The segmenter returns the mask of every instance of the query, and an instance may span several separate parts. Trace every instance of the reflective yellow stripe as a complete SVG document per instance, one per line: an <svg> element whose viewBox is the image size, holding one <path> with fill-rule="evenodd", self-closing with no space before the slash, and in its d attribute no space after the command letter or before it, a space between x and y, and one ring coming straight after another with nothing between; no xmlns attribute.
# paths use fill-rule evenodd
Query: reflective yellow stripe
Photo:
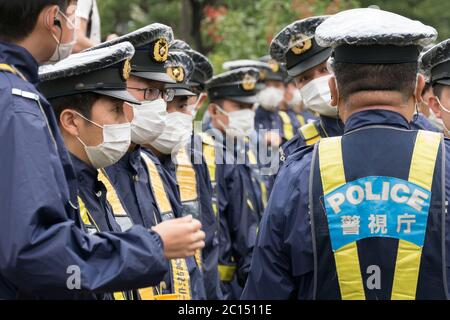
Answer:
<svg viewBox="0 0 450 320"><path fill-rule="evenodd" d="M102 182L104 185L107 191L107 200L111 206L114 214L114 216L118 216L120 217L124 216L128 216L126 210L125 210L115 189L110 182L106 174L103 169L99 169L101 170L98 170L98 180Z"/></svg>
<svg viewBox="0 0 450 320"><path fill-rule="evenodd" d="M23 79L23 80L27 81L26 77L18 70L12 66L7 64L0 64L0 71L4 71L9 72L15 75L17 75Z"/></svg>
<svg viewBox="0 0 450 320"><path fill-rule="evenodd" d="M312 122L300 127L300 129L299 130L305 140L307 146L308 145L312 145L318 142L321 138L320 134L314 122Z"/></svg>
<svg viewBox="0 0 450 320"><path fill-rule="evenodd" d="M418 130L411 163L408 181L417 184L423 188L430 191L432 183L436 160L441 139L441 135L435 132Z"/></svg>
<svg viewBox="0 0 450 320"><path fill-rule="evenodd" d="M279 111L280 118L282 119L283 125L284 136L286 140L291 140L294 136L294 131L292 123L290 118L286 111Z"/></svg>
<svg viewBox="0 0 450 320"><path fill-rule="evenodd" d="M236 266L232 266L224 265L219 264L218 267L220 278L221 281L224 281L229 282L233 280L234 275L236 271Z"/></svg>
<svg viewBox="0 0 450 320"><path fill-rule="evenodd" d="M365 296L362 278L359 265L359 260L356 241L345 246L334 252L335 263L342 300L350 300L355 299L364 300ZM319 144L319 162L324 195L345 184L346 181L342 154L341 137L323 138Z"/></svg>
<svg viewBox="0 0 450 320"><path fill-rule="evenodd" d="M251 149L249 149L247 153L247 155L249 160L249 164L253 165L257 165L257 159L255 155Z"/></svg>
<svg viewBox="0 0 450 320"><path fill-rule="evenodd" d="M150 177L151 186L155 196L158 207L161 213L172 212L172 208L168 197L162 180L158 172L155 164L148 155L141 151L141 155L147 167L148 172Z"/></svg>
<svg viewBox="0 0 450 320"><path fill-rule="evenodd" d="M361 273L357 248L357 243L353 242L337 250L334 254L341 296L343 300L365 300L365 295Z"/></svg>
<svg viewBox="0 0 450 320"><path fill-rule="evenodd" d="M177 155L177 165L176 174L177 180L180 190L180 196L182 202L189 202L198 200L197 187L196 174L191 162L186 152L185 148L181 148Z"/></svg>
<svg viewBox="0 0 450 320"><path fill-rule="evenodd" d="M141 151L141 156L145 163L150 177L150 181L157 205L161 213L173 212L169 198L164 187L163 181L158 172L155 164L148 155ZM190 283L190 276L188 270L187 264L185 259L172 259L170 262L172 269L172 282L174 294L182 300L191 300ZM159 297L161 300L163 297Z"/></svg>
<svg viewBox="0 0 450 320"><path fill-rule="evenodd" d="M115 292L114 294L113 292L114 300L127 300L125 294L122 292Z"/></svg>
<svg viewBox="0 0 450 320"><path fill-rule="evenodd" d="M297 114L296 117L298 120L301 126L303 126L307 123L306 122L303 116L299 114Z"/></svg>
<svg viewBox="0 0 450 320"><path fill-rule="evenodd" d="M139 289L138 291L141 299L144 300L155 300L155 295L153 287L146 287L148 288Z"/></svg>
<svg viewBox="0 0 450 320"><path fill-rule="evenodd" d="M337 188L345 184L346 182L342 153L341 142L341 137L334 137L330 138L326 138L321 140L319 144L319 158L320 166L321 178L323 189L324 194L327 194Z"/></svg>
<svg viewBox="0 0 450 320"><path fill-rule="evenodd" d="M181 148L177 155L177 166L176 173L177 181L179 186L181 202L183 203L187 202L198 201L198 196L196 174L190 159L189 158L185 148ZM198 265L201 271L202 269L201 249L195 251L195 258ZM200 211L198 214L200 215Z"/></svg>
<svg viewBox="0 0 450 320"><path fill-rule="evenodd" d="M83 222L86 226L91 226L93 225L96 229L97 231L101 231L100 230L95 221L90 214L84 202L81 197L78 196L79 208L81 218Z"/></svg>
<svg viewBox="0 0 450 320"><path fill-rule="evenodd" d="M266 208L268 200L267 189L265 184L262 180L260 183L260 184L262 195L262 197L263 207Z"/></svg>
<svg viewBox="0 0 450 320"><path fill-rule="evenodd" d="M391 299L394 300L412 300L416 298L416 293L422 252L422 248L416 245L399 239L397 257ZM408 181L416 184L429 191L431 191L435 165L441 139L441 134L432 132L419 130L417 134L416 140L412 157Z"/></svg>

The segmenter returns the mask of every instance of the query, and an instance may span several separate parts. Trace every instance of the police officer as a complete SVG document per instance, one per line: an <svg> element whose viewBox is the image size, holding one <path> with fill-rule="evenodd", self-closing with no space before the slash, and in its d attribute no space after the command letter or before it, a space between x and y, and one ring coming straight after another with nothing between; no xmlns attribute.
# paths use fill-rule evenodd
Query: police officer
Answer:
<svg viewBox="0 0 450 320"><path fill-rule="evenodd" d="M330 81L333 106L337 106L346 126L344 136L323 139L313 148L304 148L292 155L280 172L267 210L262 220L259 239L253 255L252 266L243 295L244 299L444 299L447 295L444 228L445 216L444 204L445 190L441 183L445 168L441 134L428 131L409 131L409 124L415 111L415 105L420 102L425 79L417 73L420 48L435 39L437 34L433 28L389 12L373 9L354 9L339 13L328 19L316 29L316 40L322 46L334 47L333 76Z"/></svg>
<svg viewBox="0 0 450 320"><path fill-rule="evenodd" d="M294 80L291 76L287 76L285 80L285 94L284 99L282 103L282 108L284 108L290 117L296 119L300 127L312 121L317 120L316 116L304 107L303 101L300 92L297 88ZM299 128L296 128L297 133Z"/></svg>
<svg viewBox="0 0 450 320"><path fill-rule="evenodd" d="M65 57L67 44L72 41L75 31L72 27L75 7L67 1L53 1L34 3L27 1L0 1L1 29L0 60L1 104L0 136L3 145L14 144L14 149L3 148L1 152L2 159L0 205L2 211L0 244L2 255L0 259L0 295L2 299L31 298L86 299L95 298L92 292L108 292L149 285L152 281L147 274L152 268L164 270L164 266L158 265L155 256L162 254L161 236L156 232L135 226L125 234L100 233L96 235L89 235L83 228L78 209L76 176L61 136L56 118L48 102L35 87L38 82L38 65L50 60L54 62ZM138 242L148 250L138 252L131 250L124 252L122 248L136 248ZM68 286L68 276L80 274L79 281ZM149 268L146 273L139 267L144 265Z"/></svg>
<svg viewBox="0 0 450 320"><path fill-rule="evenodd" d="M216 165L215 175L217 184L219 217L220 221L219 244L220 251L219 262L219 271L222 283L222 289L225 299L236 299L240 296L247 274L254 244L256 239L257 229L263 208L259 186L255 181L245 148L245 137L253 130L254 122L254 113L251 109L256 100L257 91L256 86L259 74L259 70L252 68L241 68L214 76L207 84L208 94L210 101L209 110L215 130L208 132L216 145L215 151Z"/></svg>
<svg viewBox="0 0 450 320"><path fill-rule="evenodd" d="M65 143L68 149L78 182L78 200L81 218L87 231L92 234L105 231L116 232L125 231L133 227L127 215L120 216L121 221L116 221L113 209L106 199L106 189L103 183L98 180L98 170L120 160L129 147L131 134L130 125L123 112L123 102L140 103L126 91L126 78L129 72L129 59L134 55L134 48L129 42L103 49L99 49L91 53L74 55L55 66L43 68L40 73L41 82L39 88L51 103L59 123ZM158 284L168 270L166 261L158 241L154 241L151 250L154 256L153 266L142 267L138 262L136 269L129 272L140 273L148 276L152 285ZM114 299L122 300L137 297L136 292L130 291L113 293ZM127 250L144 252L148 249L138 242L125 242ZM91 91L94 85L102 81L107 76L109 85L104 84L95 88L95 92ZM81 82L88 89L80 89ZM111 90L111 86L116 86L116 90Z"/></svg>
<svg viewBox="0 0 450 320"><path fill-rule="evenodd" d="M214 196L207 164L203 157L201 145L196 150L192 134L192 123L197 111L205 97L201 92L200 83L196 82L192 83L192 77L195 71L194 57L199 58L186 43L177 40L175 47L171 44L166 70L177 82L176 84L167 84L166 88L175 89L174 99L168 103L168 112L173 119L180 123L186 122L186 126L180 126L176 122L174 127L167 126L167 132L161 136L179 134L181 135L176 139L180 141L178 150L172 150L172 156L167 168L177 182L177 192L173 193L180 195L177 199L183 208L183 215L190 214L200 220L206 235L205 248L196 257L204 275L204 282L207 298L215 300L222 299L218 269L218 220L215 215L212 203ZM159 141L160 147L164 145L164 140ZM189 141L185 141L184 135L189 137Z"/></svg>
<svg viewBox="0 0 450 320"><path fill-rule="evenodd" d="M343 123L338 119L337 109L330 106L331 98L327 80L331 77L326 64L332 52L332 49L323 47L318 44L314 38L316 28L328 17L326 16L316 16L297 21L287 26L274 37L270 46L270 52L272 57L281 63L286 63L287 72L290 77L293 77L301 94L305 108L311 110L319 115L320 119L302 126L299 133L290 141L282 145L280 152L280 159L283 163L288 155L292 153L296 148L307 145L311 145L317 142L321 137L336 136L342 135L343 131Z"/></svg>
<svg viewBox="0 0 450 320"><path fill-rule="evenodd" d="M181 217L181 207L177 206L176 196L174 192L176 183L164 169L159 158L151 152L145 152L141 146L147 147L163 133L167 123L167 102L174 98L174 89L165 89L165 84L176 82L167 74L165 66L169 53L169 47L173 39L173 33L171 28L163 24L155 23L100 45L95 48L108 46L126 41L130 41L134 45L136 52L130 62L131 68L130 77L127 81L127 88L134 97L141 102L141 105L130 104L124 107L125 112L131 120L131 137L132 143L128 153L118 162L105 170L105 180L109 181L115 192L109 192L110 196L116 194L118 199L111 199L111 202L120 202L129 212L134 223L148 227L153 226L165 221ZM185 259L174 259L169 261L170 269L163 280L153 291L145 295L144 299L203 299L205 295L202 275L194 257L191 256Z"/></svg>

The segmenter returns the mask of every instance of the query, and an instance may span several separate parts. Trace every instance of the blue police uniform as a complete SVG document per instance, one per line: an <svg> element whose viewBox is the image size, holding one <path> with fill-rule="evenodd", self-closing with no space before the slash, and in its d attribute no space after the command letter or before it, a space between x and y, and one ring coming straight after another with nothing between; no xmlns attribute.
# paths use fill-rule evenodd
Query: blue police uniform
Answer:
<svg viewBox="0 0 450 320"><path fill-rule="evenodd" d="M108 179L112 185L125 209L130 213L133 223L142 225L149 228L166 219L162 214L159 209L156 197L151 184L148 170L142 157L142 152L147 153L155 164L159 174L163 180L165 190L169 196L173 211L168 218L181 217L181 208L176 200L176 196L174 195L173 180L162 167L161 163L158 158L148 151L137 146L133 151L128 153L117 163L105 169ZM185 259L189 271L191 296L192 299L204 299L203 278L193 257ZM167 295L173 293L173 285L170 271L164 277L164 283L155 294L157 295Z"/></svg>
<svg viewBox="0 0 450 320"><path fill-rule="evenodd" d="M440 228L445 221L441 175L445 173L441 162L444 150L441 146L439 134L420 131L410 131L408 122L399 114L390 111L374 110L355 113L347 120L344 137L321 140L315 152L310 146L300 149L290 157L280 172L262 222L258 242L253 255L252 266L242 299L334 299L445 298L444 267L443 250L447 251ZM380 183L392 186L403 184L410 195L417 191L425 201L420 205L407 208L396 202L387 196L372 197L375 201L372 206L363 201L352 209L353 198L338 204L336 194L346 189L361 190L357 185L370 185L372 196L381 193ZM384 276L380 287L369 288L365 285L371 272L366 272L371 264L379 265ZM386 228L371 228L370 222L374 218L368 215L380 212L387 214ZM408 222L417 223L412 234L408 233ZM397 224L403 212L406 224ZM314 169L313 180L309 178L312 165ZM361 220L352 220L357 211ZM341 143L336 148L336 139ZM361 229L350 229L359 225Z"/></svg>
<svg viewBox="0 0 450 320"><path fill-rule="evenodd" d="M155 262L155 256L161 255L162 247L155 247L155 243L161 243L158 235L141 227L135 227L123 234L103 233L99 236L88 235L83 229L78 210L76 177L59 131L58 125L50 105L35 87L38 81L38 64L24 48L10 43L0 42L0 64L13 67L13 72L0 72L0 93L3 106L0 110L0 135L3 145L14 145L12 149L3 149L1 153L2 160L0 201L2 214L0 243L2 255L0 259L0 297L5 299L22 298L56 298L60 299L79 298L94 298L91 292L110 292L148 285L152 282L146 273L164 271L166 266ZM81 273L81 290L69 290L67 286L69 266L78 266ZM149 269L142 274L143 264ZM133 250L138 246L147 250ZM109 256L106 264L103 256Z"/></svg>

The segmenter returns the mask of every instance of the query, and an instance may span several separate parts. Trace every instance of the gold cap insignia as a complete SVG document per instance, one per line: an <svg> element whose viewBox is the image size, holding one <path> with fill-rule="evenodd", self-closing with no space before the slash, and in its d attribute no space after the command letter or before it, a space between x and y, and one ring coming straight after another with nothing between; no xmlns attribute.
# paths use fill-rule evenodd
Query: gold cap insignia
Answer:
<svg viewBox="0 0 450 320"><path fill-rule="evenodd" d="M178 66L179 67L168 67L167 70L168 75L174 80L178 82L183 82L185 77L184 74L184 70L182 67Z"/></svg>
<svg viewBox="0 0 450 320"><path fill-rule="evenodd" d="M293 35L291 38L290 44L291 50L295 55L299 55L307 51L312 47L312 43L311 38L303 34L299 34L301 35Z"/></svg>
<svg viewBox="0 0 450 320"><path fill-rule="evenodd" d="M167 40L163 38L157 40L154 46L153 57L155 61L160 62L164 62L167 60L169 52L169 48Z"/></svg>
<svg viewBox="0 0 450 320"><path fill-rule="evenodd" d="M245 91L249 91L253 90L256 86L257 79L249 74L246 74L243 79L242 82L242 87Z"/></svg>
<svg viewBox="0 0 450 320"><path fill-rule="evenodd" d="M122 73L122 76L125 81L129 79L131 71L132 71L132 67L131 66L129 58L128 60L127 58L124 62Z"/></svg>
<svg viewBox="0 0 450 320"><path fill-rule="evenodd" d="M259 75L259 79L261 80L265 80L267 75L266 70L260 70Z"/></svg>
<svg viewBox="0 0 450 320"><path fill-rule="evenodd" d="M269 62L268 60L268 63L270 67L272 70L272 72L276 73L278 72L280 67L279 66L278 62L274 60L270 60Z"/></svg>

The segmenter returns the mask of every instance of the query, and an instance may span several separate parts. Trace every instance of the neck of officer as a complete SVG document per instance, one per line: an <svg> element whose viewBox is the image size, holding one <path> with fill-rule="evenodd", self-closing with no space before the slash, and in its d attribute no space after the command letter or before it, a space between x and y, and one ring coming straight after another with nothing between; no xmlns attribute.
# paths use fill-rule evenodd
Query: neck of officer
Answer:
<svg viewBox="0 0 450 320"><path fill-rule="evenodd" d="M406 102L401 93L389 91L372 91L370 92L361 92L355 93L348 97L346 101L342 101L339 106L339 110L341 119L345 123L350 116L358 112L370 110L387 110L399 113L410 122L414 114L414 101L412 96Z"/></svg>
<svg viewBox="0 0 450 320"><path fill-rule="evenodd" d="M44 44L42 44L42 37L36 37L35 35L31 34L31 35L24 39L20 41L14 42L13 43L26 49L34 58L38 63L40 65L45 62L50 58L48 47ZM37 41L35 40L38 39Z"/></svg>
<svg viewBox="0 0 450 320"><path fill-rule="evenodd" d="M87 164L87 165L92 166L92 165L83 146L80 141L73 136L62 130L62 134L64 141L65 144L68 151L77 158Z"/></svg>
<svg viewBox="0 0 450 320"><path fill-rule="evenodd" d="M149 149L158 159L162 159L165 155L152 146L150 145L147 145L143 146L147 149Z"/></svg>

